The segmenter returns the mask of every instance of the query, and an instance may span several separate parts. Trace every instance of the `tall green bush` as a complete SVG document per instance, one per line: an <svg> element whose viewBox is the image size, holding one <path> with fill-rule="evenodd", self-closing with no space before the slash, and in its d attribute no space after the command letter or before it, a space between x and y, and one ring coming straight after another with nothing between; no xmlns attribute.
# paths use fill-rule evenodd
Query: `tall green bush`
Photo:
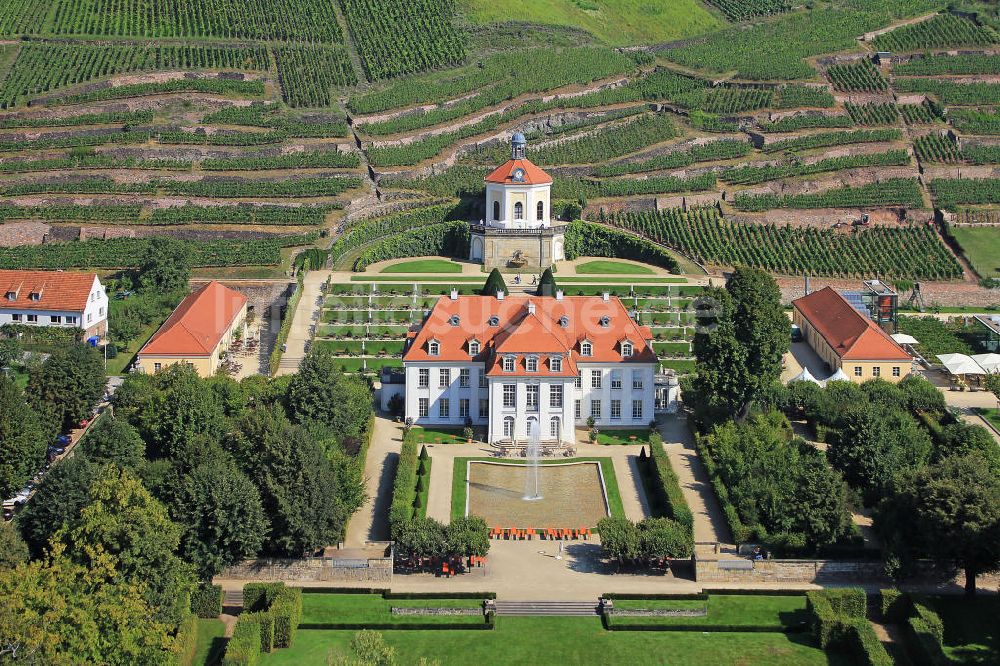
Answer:
<svg viewBox="0 0 1000 666"><path fill-rule="evenodd" d="M198 617L205 618L213 618L218 616L222 613L223 593L221 585L202 585L191 592L191 609Z"/></svg>
<svg viewBox="0 0 1000 666"><path fill-rule="evenodd" d="M239 617L234 628L232 636L227 643L225 653L222 660L222 666L255 666L259 660L261 649L261 626L251 614L244 614Z"/></svg>

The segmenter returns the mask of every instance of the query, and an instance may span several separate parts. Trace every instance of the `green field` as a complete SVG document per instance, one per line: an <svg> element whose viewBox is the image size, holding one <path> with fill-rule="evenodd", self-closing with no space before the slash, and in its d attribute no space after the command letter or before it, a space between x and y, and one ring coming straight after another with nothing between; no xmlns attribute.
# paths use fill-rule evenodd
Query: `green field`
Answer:
<svg viewBox="0 0 1000 666"><path fill-rule="evenodd" d="M482 602L478 599L386 599L376 594L351 594L305 593L303 597L303 613L301 623L306 624L328 624L335 623L352 624L397 623L401 625L412 624L442 623L451 624L457 622L472 624L484 624L482 615L458 616L391 615L391 607L421 607L480 608ZM314 630L303 630L308 633Z"/></svg>
<svg viewBox="0 0 1000 666"><path fill-rule="evenodd" d="M546 0L542 2L527 0L512 0L502 3L485 0L459 0L465 15L473 23L488 23L512 21L536 23L546 25L583 28L604 42L616 46L665 42L705 33L724 25L723 21L708 10L704 4L695 0Z"/></svg>
<svg viewBox="0 0 1000 666"><path fill-rule="evenodd" d="M193 666L209 666L220 663L225 646L226 639L224 638L225 626L222 620L213 619L198 618L198 636L196 653L192 662Z"/></svg>
<svg viewBox="0 0 1000 666"><path fill-rule="evenodd" d="M1000 277L1000 229L993 227L951 227L951 233L959 243L966 257L972 265L973 269L983 278L995 278Z"/></svg>
<svg viewBox="0 0 1000 666"><path fill-rule="evenodd" d="M423 274L426 273L462 273L462 265L445 259L425 259L404 262L393 264L381 269L379 273Z"/></svg>
<svg viewBox="0 0 1000 666"><path fill-rule="evenodd" d="M443 665L498 664L545 666L565 666L569 664L651 664L678 666L715 666L759 664L770 666L845 666L851 662L848 657L826 653L812 645L809 634L693 632L613 632L603 630L599 618L540 618L498 617L496 630L471 632L460 630L420 631L395 630L383 632L386 642L396 649L400 664L416 664L422 656ZM328 657L351 656L350 643L355 631L298 631L293 647L263 655L260 663L270 665L319 665L328 663Z"/></svg>
<svg viewBox="0 0 1000 666"><path fill-rule="evenodd" d="M644 445L649 443L649 437L650 433L648 429L606 429L604 430L599 430L597 443L603 445L627 445L631 444ZM635 439L631 439L634 435Z"/></svg>
<svg viewBox="0 0 1000 666"><path fill-rule="evenodd" d="M606 260L596 260L580 264L576 266L576 273L581 274L638 274L636 275L654 274L654 271L648 267L640 264Z"/></svg>
<svg viewBox="0 0 1000 666"><path fill-rule="evenodd" d="M659 600L625 599L615 600L615 609L661 609L682 610L707 609L707 615L691 617L612 617L612 624L617 623L629 625L652 625L721 627L740 626L768 627L778 631L788 628L802 628L808 621L807 601L805 595L773 596L745 595L710 595L708 600Z"/></svg>
<svg viewBox="0 0 1000 666"><path fill-rule="evenodd" d="M953 664L993 664L1000 663L1000 628L996 619L1000 616L1000 599L994 596L981 596L975 599L969 599L961 597L936 597L931 600L931 605L940 615L944 624L944 649Z"/></svg>

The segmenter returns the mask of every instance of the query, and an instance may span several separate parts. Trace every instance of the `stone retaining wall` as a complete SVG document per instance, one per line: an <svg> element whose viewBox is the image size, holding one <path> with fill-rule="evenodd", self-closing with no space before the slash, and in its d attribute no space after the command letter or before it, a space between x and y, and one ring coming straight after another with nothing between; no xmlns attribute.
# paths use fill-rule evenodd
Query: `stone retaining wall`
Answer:
<svg viewBox="0 0 1000 666"><path fill-rule="evenodd" d="M616 608L609 614L618 617L705 617L709 614L707 608L682 610L678 609L627 609L625 610Z"/></svg>
<svg viewBox="0 0 1000 666"><path fill-rule="evenodd" d="M396 615L419 616L478 616L483 615L483 610L479 608L416 607L391 607L391 614Z"/></svg>
<svg viewBox="0 0 1000 666"><path fill-rule="evenodd" d="M391 583L393 571L392 560L388 558L378 559L368 559L366 567L334 566L333 560L320 558L298 559L276 558L264 558L242 562L227 568L217 575L216 579L227 579L261 581L307 582L352 582Z"/></svg>
<svg viewBox="0 0 1000 666"><path fill-rule="evenodd" d="M824 583L847 582L888 582L882 561L788 560L772 560L752 561L731 557L717 559L695 558L695 581L700 582L749 583L771 582L776 583ZM727 563L737 563L744 567L749 561L752 566L745 568L727 568Z"/></svg>

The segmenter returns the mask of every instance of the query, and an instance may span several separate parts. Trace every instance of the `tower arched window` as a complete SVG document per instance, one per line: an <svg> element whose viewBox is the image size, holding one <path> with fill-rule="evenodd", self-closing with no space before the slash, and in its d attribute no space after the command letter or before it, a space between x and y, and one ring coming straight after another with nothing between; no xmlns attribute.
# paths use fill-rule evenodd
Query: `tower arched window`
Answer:
<svg viewBox="0 0 1000 666"><path fill-rule="evenodd" d="M544 202L538 201L536 208L536 217L538 221L542 221L544 218Z"/></svg>
<svg viewBox="0 0 1000 666"><path fill-rule="evenodd" d="M499 201L493 201L493 216L494 220L501 220L501 207Z"/></svg>
<svg viewBox="0 0 1000 666"><path fill-rule="evenodd" d="M521 202L517 202L514 206L514 220L524 220L524 207Z"/></svg>

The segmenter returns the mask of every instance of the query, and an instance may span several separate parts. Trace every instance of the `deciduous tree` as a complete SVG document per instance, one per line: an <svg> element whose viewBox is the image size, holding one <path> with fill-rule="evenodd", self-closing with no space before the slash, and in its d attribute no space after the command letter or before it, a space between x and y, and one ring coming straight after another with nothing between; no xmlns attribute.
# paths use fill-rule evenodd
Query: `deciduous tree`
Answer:
<svg viewBox="0 0 1000 666"><path fill-rule="evenodd" d="M113 463L122 469L137 469L144 460L146 446L137 430L127 422L105 413L90 429L80 446L91 460L98 463Z"/></svg>
<svg viewBox="0 0 1000 666"><path fill-rule="evenodd" d="M61 462L47 474L32 499L17 517L17 524L25 541L28 545L33 557L41 557L57 531L77 518L81 509L89 502L89 489L97 474L99 467L88 460L85 455L78 454Z"/></svg>
<svg viewBox="0 0 1000 666"><path fill-rule="evenodd" d="M171 292L187 289L192 262L191 245L165 236L159 236L152 239L147 253L139 269L139 279L142 290L156 292Z"/></svg>
<svg viewBox="0 0 1000 666"><path fill-rule="evenodd" d="M83 344L70 344L56 349L45 362L32 371L27 388L27 394L32 405L37 408L50 410L63 431L73 428L90 415L92 409L104 392L106 381L102 359L96 350Z"/></svg>
<svg viewBox="0 0 1000 666"><path fill-rule="evenodd" d="M45 461L48 439L36 412L28 405L22 392L7 375L0 374L0 496L4 499L10 497L22 488L41 468Z"/></svg>

